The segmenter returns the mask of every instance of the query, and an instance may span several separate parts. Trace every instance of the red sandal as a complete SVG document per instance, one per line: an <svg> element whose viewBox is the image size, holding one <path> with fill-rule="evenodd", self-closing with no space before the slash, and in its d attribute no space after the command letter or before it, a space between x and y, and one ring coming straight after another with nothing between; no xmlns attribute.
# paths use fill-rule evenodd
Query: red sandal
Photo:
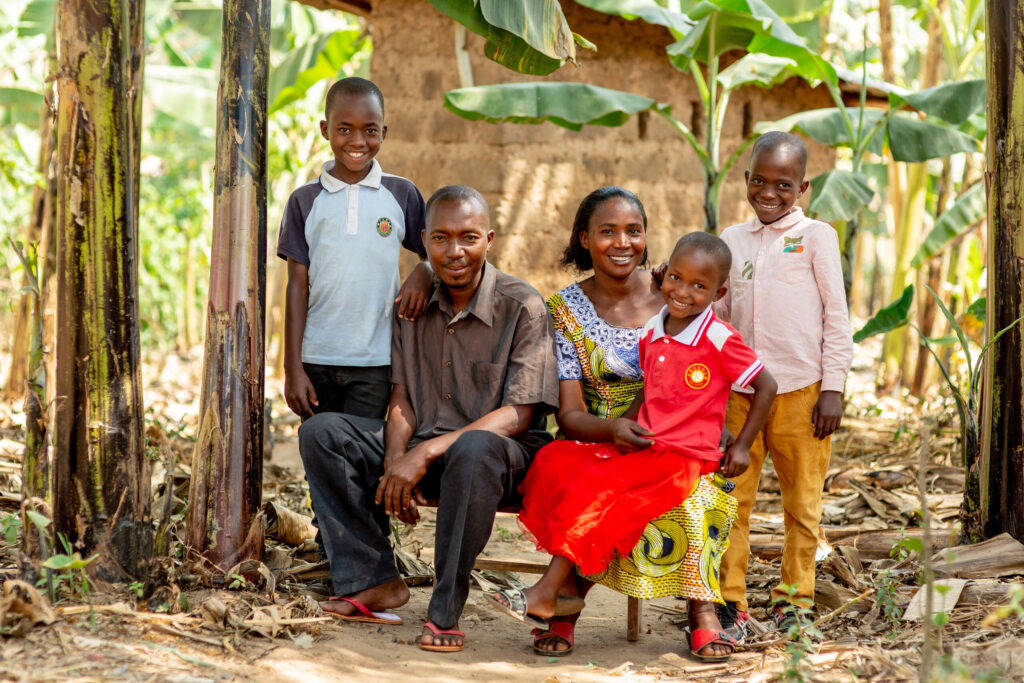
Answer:
<svg viewBox="0 0 1024 683"><path fill-rule="evenodd" d="M724 662L730 659L736 648L736 641L724 631L708 629L697 629L688 634L688 640L690 644L690 653L692 657L704 662ZM709 645L723 645L730 648L730 653L723 655L703 655L699 652Z"/></svg>
<svg viewBox="0 0 1024 683"><path fill-rule="evenodd" d="M433 644L427 645L423 643L421 634L419 644L419 648L426 651L439 652L456 652L461 651L464 647L464 643L456 645L435 645ZM465 633L455 629L442 629L437 626L431 621L427 621L424 626L431 631L434 637L441 635L453 635L465 639Z"/></svg>
<svg viewBox="0 0 1024 683"><path fill-rule="evenodd" d="M562 657L571 654L574 649L574 634L575 622L551 619L547 630L536 628L530 632L535 636L533 647L535 653L545 656ZM539 646L544 643L555 639L566 642L569 647L564 650L548 650Z"/></svg>

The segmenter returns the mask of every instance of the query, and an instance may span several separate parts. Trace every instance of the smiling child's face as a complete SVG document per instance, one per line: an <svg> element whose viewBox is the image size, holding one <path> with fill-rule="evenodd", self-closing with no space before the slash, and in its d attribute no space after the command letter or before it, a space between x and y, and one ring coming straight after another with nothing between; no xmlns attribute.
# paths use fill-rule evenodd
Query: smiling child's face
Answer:
<svg viewBox="0 0 1024 683"><path fill-rule="evenodd" d="M662 282L661 291L667 306L670 320L666 321L666 331L674 335L680 332L713 302L725 294L726 290L723 284L726 275L721 272L721 266L712 255L701 249L690 247L676 252L670 259Z"/></svg>
<svg viewBox="0 0 1024 683"><path fill-rule="evenodd" d="M357 183L368 175L374 158L379 150L387 132L382 109L376 96L364 94L340 94L335 97L327 114L327 119L320 122L322 135L329 143L335 158L335 167L329 172L339 179L350 184Z"/></svg>
<svg viewBox="0 0 1024 683"><path fill-rule="evenodd" d="M769 224L788 214L796 201L806 190L809 184L804 178L804 164L796 150L787 146L777 146L752 155L750 169L745 172L748 201L762 223Z"/></svg>

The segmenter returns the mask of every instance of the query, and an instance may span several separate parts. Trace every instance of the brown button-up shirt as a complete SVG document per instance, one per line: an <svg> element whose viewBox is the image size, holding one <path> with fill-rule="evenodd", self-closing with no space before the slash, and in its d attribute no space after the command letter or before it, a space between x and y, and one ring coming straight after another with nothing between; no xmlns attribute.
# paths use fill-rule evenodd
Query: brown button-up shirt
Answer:
<svg viewBox="0 0 1024 683"><path fill-rule="evenodd" d="M558 408L558 385L553 326L542 297L533 287L485 262L480 285L467 307L455 314L445 286L436 286L425 313L414 322L395 318L392 336L391 382L406 386L417 421L414 440L429 439L460 428L505 405L534 405L534 427L543 428L543 418Z"/></svg>

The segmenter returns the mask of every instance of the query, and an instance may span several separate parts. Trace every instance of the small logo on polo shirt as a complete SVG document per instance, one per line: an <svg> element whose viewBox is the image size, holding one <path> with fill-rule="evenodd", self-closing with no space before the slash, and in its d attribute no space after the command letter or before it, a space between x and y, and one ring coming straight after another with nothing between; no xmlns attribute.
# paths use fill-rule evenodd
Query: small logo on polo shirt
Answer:
<svg viewBox="0 0 1024 683"><path fill-rule="evenodd" d="M803 247L802 242L803 236L795 237L791 237L783 236L784 241L783 252L786 253L803 253Z"/></svg>
<svg viewBox="0 0 1024 683"><path fill-rule="evenodd" d="M692 389L699 390L705 388L709 383L711 378L709 370L707 366L701 363L692 363L686 370L684 375L687 385Z"/></svg>
<svg viewBox="0 0 1024 683"><path fill-rule="evenodd" d="M388 237L391 233L393 229L393 224L390 219L386 217L381 217L376 224L376 228L379 235L383 237Z"/></svg>

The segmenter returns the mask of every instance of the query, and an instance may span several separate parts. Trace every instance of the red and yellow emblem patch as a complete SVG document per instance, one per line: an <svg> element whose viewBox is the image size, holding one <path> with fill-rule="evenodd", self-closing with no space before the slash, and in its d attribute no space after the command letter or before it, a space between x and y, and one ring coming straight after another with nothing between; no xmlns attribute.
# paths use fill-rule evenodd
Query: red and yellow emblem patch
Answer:
<svg viewBox="0 0 1024 683"><path fill-rule="evenodd" d="M376 226L377 231L382 237L386 237L390 235L393 229L393 225L389 218L383 217L377 221Z"/></svg>
<svg viewBox="0 0 1024 683"><path fill-rule="evenodd" d="M711 377L710 372L707 366L701 363L692 363L686 370L684 374L686 384L692 389L699 390L704 388L709 384Z"/></svg>

